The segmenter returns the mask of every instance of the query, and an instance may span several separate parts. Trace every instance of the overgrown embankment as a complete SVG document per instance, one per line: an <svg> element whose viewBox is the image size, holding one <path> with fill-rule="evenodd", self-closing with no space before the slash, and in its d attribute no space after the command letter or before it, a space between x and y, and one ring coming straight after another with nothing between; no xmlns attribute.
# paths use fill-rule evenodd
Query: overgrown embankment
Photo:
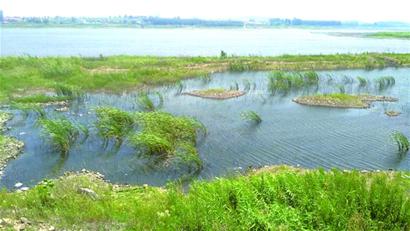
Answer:
<svg viewBox="0 0 410 231"><path fill-rule="evenodd" d="M410 54L383 54L363 53L365 54L323 55L288 55L273 57L180 57L118 56L89 58L85 57L48 57L42 58L25 56L21 57L6 57L0 58L0 102L5 101L23 95L37 94L44 90L54 89L56 84L64 84L88 90L122 91L126 89L131 89L162 84L173 83L186 78L205 75L213 72L222 71L274 70L308 70L354 68L364 68L368 69L392 66L410 66Z"/></svg>
<svg viewBox="0 0 410 231"><path fill-rule="evenodd" d="M237 177L194 182L185 194L178 185L170 185L166 188L161 188L146 186L113 186L92 174L70 175L51 181L46 181L26 192L14 193L0 192L0 217L7 221L2 223L3 228L17 225L34 228L53 226L59 228L79 229L144 230L304 230L408 230L410 226L410 203L409 198L410 172L351 172L295 169L290 167L283 166L262 169Z"/></svg>

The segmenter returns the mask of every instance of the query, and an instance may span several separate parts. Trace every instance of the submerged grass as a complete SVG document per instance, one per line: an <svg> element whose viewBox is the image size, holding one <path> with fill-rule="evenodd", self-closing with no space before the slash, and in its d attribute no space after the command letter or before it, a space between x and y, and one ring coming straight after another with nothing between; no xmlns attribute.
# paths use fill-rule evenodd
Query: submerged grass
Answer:
<svg viewBox="0 0 410 231"><path fill-rule="evenodd" d="M165 188L131 186L123 187L114 187L98 178L87 175L71 175L52 181L46 181L24 193L0 192L0 216L14 220L24 217L31 221L31 227L35 230L41 225L52 225L58 229L91 230L410 230L410 196L408 190L410 186L409 172L398 172L360 173L356 171L346 172L335 170L330 171L318 170L303 170L286 167L276 167L249 173L248 175L193 182L186 194L177 184L169 185ZM79 188L86 188L95 192L96 198L80 192Z"/></svg>
<svg viewBox="0 0 410 231"><path fill-rule="evenodd" d="M233 70L305 70L351 68L377 68L390 66L393 59L400 66L410 66L410 54L392 54L388 53L382 54L364 53L353 55L346 54L326 55L287 55L275 57L227 57L223 59L216 57L149 57L115 56L100 58L74 57L46 57L42 58L25 56L19 57L0 57L0 101L9 101L14 93L26 92L32 89L53 89L58 85L65 85L88 91L93 90L121 91L146 85L156 85L176 82L185 78L196 76L203 76L216 71Z"/></svg>
<svg viewBox="0 0 410 231"><path fill-rule="evenodd" d="M142 93L138 96L137 101L137 105L141 108L146 111L153 111L157 109L157 108L161 108L163 106L164 100L162 94L158 92L156 92L156 94L158 97L158 103L159 104L155 105L153 100L151 100L147 93Z"/></svg>

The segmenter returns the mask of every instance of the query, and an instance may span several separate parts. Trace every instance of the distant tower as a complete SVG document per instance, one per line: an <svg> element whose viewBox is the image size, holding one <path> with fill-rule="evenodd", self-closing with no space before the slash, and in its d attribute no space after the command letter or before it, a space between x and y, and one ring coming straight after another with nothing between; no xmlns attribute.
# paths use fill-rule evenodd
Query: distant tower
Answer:
<svg viewBox="0 0 410 231"><path fill-rule="evenodd" d="M3 12L4 11L0 10L0 24L4 23L3 22Z"/></svg>

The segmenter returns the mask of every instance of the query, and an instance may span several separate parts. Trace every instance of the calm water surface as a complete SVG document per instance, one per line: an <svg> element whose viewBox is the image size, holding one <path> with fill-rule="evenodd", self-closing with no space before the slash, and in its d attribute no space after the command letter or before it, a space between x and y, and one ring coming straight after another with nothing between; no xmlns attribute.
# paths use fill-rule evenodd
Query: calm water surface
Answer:
<svg viewBox="0 0 410 231"><path fill-rule="evenodd" d="M257 55L270 56L286 54L321 54L344 53L379 52L393 52L410 53L410 40L361 38L357 37L340 37L327 35L323 32L336 32L327 30L289 29L191 29L187 28L173 29L99 28L2 28L1 33L0 55L4 56L17 55L48 56L67 56L80 55L84 56L113 55L145 55L168 56L209 56L218 55L221 50L237 55Z"/></svg>
<svg viewBox="0 0 410 231"><path fill-rule="evenodd" d="M389 137L393 130L398 130L410 137L410 69L403 68L368 71L358 70L320 72L321 82L317 91L323 93L338 91L336 86L342 82L345 75L355 77L360 75L371 80L381 76L390 75L396 77L396 85L382 92L375 90L374 85L359 91L398 97L400 101L393 103L374 103L370 109L344 109L309 107L296 104L291 101L296 95L314 94L316 90L305 90L286 95L272 95L267 91L268 72L222 73L214 74L210 80L196 79L184 81L184 91L217 87L229 88L238 84L242 90L248 80L251 84L251 90L243 97L222 101L199 98L178 94L178 87L171 86L155 89L164 95L165 103L162 110L177 115L193 116L205 124L208 130L208 135L200 139L197 146L205 167L199 174L198 178L209 178L229 174L239 169L245 169L250 166L259 166L281 164L299 165L310 168L318 167L352 169L401 169L410 170L410 155L402 157L397 153L397 148ZM48 108L48 114L54 116L66 116L72 120L88 125L91 131L90 137L85 143L75 145L66 159L60 157L44 138L35 122L34 114L25 119L19 111L12 111L16 117L7 125L12 128L8 133L25 142L24 153L15 160L10 161L0 182L0 187L11 187L17 182L22 182L26 185L32 185L45 178L53 178L61 175L66 171L78 171L84 168L101 172L112 182L136 184L146 183L160 185L181 176L181 170L172 168L159 168L145 157L136 155L134 150L125 143L118 151L110 147L105 149L93 126L95 119L94 109L98 106L113 106L129 111L139 110L135 103L137 92L131 92L118 95L100 93L87 95L82 103L71 105L69 112L55 112L53 107ZM263 122L256 126L241 120L240 113L245 110L253 110L261 115ZM345 84L346 93L355 93L359 92L357 80L353 84ZM385 110L397 110L403 113L398 117L390 118L383 114ZM334 77L332 83L328 83L328 73Z"/></svg>

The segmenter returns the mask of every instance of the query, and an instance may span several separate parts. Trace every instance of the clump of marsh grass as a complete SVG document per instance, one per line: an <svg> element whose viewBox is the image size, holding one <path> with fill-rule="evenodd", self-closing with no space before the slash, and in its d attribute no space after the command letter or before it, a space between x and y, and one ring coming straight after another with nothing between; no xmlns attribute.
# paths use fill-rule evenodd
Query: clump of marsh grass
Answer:
<svg viewBox="0 0 410 231"><path fill-rule="evenodd" d="M203 84L207 84L211 82L212 80L211 75L209 74L205 74L201 76L200 79L201 79Z"/></svg>
<svg viewBox="0 0 410 231"><path fill-rule="evenodd" d="M400 153L406 153L409 151L410 145L408 139L403 133L397 131L393 131L391 135L392 140L397 144L398 149Z"/></svg>
<svg viewBox="0 0 410 231"><path fill-rule="evenodd" d="M357 79L359 82L359 87L366 87L368 84L368 80L363 77L359 76L358 75Z"/></svg>
<svg viewBox="0 0 410 231"><path fill-rule="evenodd" d="M240 114L242 118L242 119L253 122L257 124L261 123L262 121L261 117L255 112L253 111L245 111Z"/></svg>
<svg viewBox="0 0 410 231"><path fill-rule="evenodd" d="M351 84L355 81L354 80L352 77L344 75L342 79L343 84Z"/></svg>
<svg viewBox="0 0 410 231"><path fill-rule="evenodd" d="M306 87L317 86L319 82L319 77L317 73L312 71L308 72L293 72L273 71L269 76L268 88L271 93L274 94L278 91L286 94L288 92L293 89L300 89Z"/></svg>
<svg viewBox="0 0 410 231"><path fill-rule="evenodd" d="M230 86L230 90L234 90L238 91L239 89L239 84L236 82L235 81L234 85Z"/></svg>
<svg viewBox="0 0 410 231"><path fill-rule="evenodd" d="M391 76L383 76L385 77L381 77L377 79L376 80L376 86L377 86L379 90L383 90L390 87L395 85L395 78Z"/></svg>
<svg viewBox="0 0 410 231"><path fill-rule="evenodd" d="M142 93L138 96L137 101L138 106L144 110L147 111L153 111L157 109L162 107L164 102L163 96L158 92L156 92L156 94L158 97L159 101L158 105L155 105L153 101L154 100L151 100L147 93Z"/></svg>
<svg viewBox="0 0 410 231"><path fill-rule="evenodd" d="M99 136L103 138L106 146L110 139L114 140L116 145L119 146L121 145L124 139L134 128L135 122L133 117L130 113L113 108L105 107L101 107L96 109L96 113L97 117L96 126Z"/></svg>
<svg viewBox="0 0 410 231"><path fill-rule="evenodd" d="M340 84L339 84L335 87L338 89L339 93L344 94L346 93L346 90L344 85Z"/></svg>
<svg viewBox="0 0 410 231"><path fill-rule="evenodd" d="M61 84L56 84L54 87L55 91L58 97L59 96L63 97L67 97L70 99L78 99L84 96L84 92L78 87L69 85Z"/></svg>
<svg viewBox="0 0 410 231"><path fill-rule="evenodd" d="M76 141L80 134L80 128L72 122L64 118L60 119L42 119L38 122L42 125L43 133L47 134L51 140L56 149L62 153L63 155L67 155L71 147Z"/></svg>
<svg viewBox="0 0 410 231"><path fill-rule="evenodd" d="M195 147L197 136L197 131L203 128L203 125L194 119L186 117L177 117L168 113L155 111L153 112L144 112L135 114L136 123L141 127L141 131L138 133L132 134L129 139L132 144L136 147L142 148L147 155L159 155L164 157L164 158L177 157L182 160L193 163L196 169L200 168L202 165Z"/></svg>
<svg viewBox="0 0 410 231"><path fill-rule="evenodd" d="M251 82L248 80L244 80L243 83L244 87L244 91L248 92L251 88Z"/></svg>
<svg viewBox="0 0 410 231"><path fill-rule="evenodd" d="M233 72L240 72L252 70L252 66L250 64L239 61L233 61L229 63L229 70Z"/></svg>

